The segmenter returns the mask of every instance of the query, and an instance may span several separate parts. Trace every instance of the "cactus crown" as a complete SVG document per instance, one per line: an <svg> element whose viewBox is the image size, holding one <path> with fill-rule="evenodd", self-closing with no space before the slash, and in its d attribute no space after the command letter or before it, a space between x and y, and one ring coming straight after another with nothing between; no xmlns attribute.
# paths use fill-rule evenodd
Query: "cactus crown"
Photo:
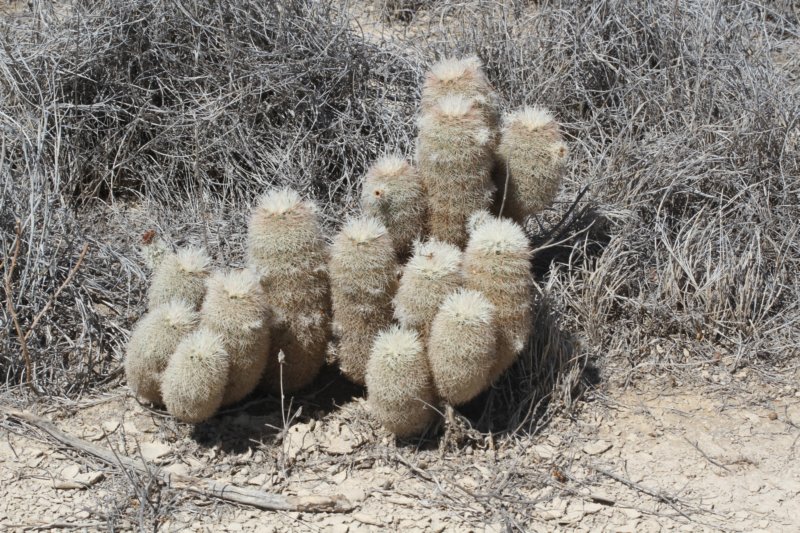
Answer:
<svg viewBox="0 0 800 533"><path fill-rule="evenodd" d="M397 154L391 154L387 155L384 155L375 162L370 170L371 174L376 177L393 176L398 175L407 169L409 165L405 158Z"/></svg>
<svg viewBox="0 0 800 533"><path fill-rule="evenodd" d="M476 211L472 213L468 219L467 224L467 230L470 235L474 232L476 228L480 226L484 223L494 218L490 212L484 209Z"/></svg>
<svg viewBox="0 0 800 533"><path fill-rule="evenodd" d="M225 353L223 341L220 335L206 328L202 328L197 330L185 338L182 343L187 350L189 354L190 359L205 363L208 357L215 357L213 358L225 357Z"/></svg>
<svg viewBox="0 0 800 533"><path fill-rule="evenodd" d="M203 272L208 270L211 260L207 253L202 248L196 247L189 247L178 250L176 256L177 264L180 269L185 272L194 274Z"/></svg>
<svg viewBox="0 0 800 533"><path fill-rule="evenodd" d="M472 56L463 59L447 58L440 61L433 65L430 70L430 74L432 78L440 82L455 82L466 77L476 77L483 65L477 56Z"/></svg>
<svg viewBox="0 0 800 533"><path fill-rule="evenodd" d="M375 339L372 349L372 354L381 354L382 361L388 366L393 369L401 369L410 363L409 359L422 352L423 348L422 343L417 332L411 329L407 329L397 325L393 325L379 334Z"/></svg>
<svg viewBox="0 0 800 533"><path fill-rule="evenodd" d="M530 254L529 242L521 226L509 219L490 217L475 227L470 239L469 248L485 253L521 253Z"/></svg>
<svg viewBox="0 0 800 533"><path fill-rule="evenodd" d="M440 308L440 313L457 322L465 324L490 323L494 312L494 307L482 293L474 290L466 289L461 288L452 293L445 299Z"/></svg>
<svg viewBox="0 0 800 533"><path fill-rule="evenodd" d="M432 238L425 242L415 242L413 254L406 267L428 277L432 278L436 278L448 275L458 271L461 265L461 251L454 245Z"/></svg>
<svg viewBox="0 0 800 533"><path fill-rule="evenodd" d="M473 109L474 103L474 99L457 94L449 94L437 100L436 109L440 115L452 118L459 118L467 116Z"/></svg>
<svg viewBox="0 0 800 533"><path fill-rule="evenodd" d="M527 107L513 113L507 114L505 118L506 126L513 124L518 124L530 131L536 131L554 123L554 118L551 112L544 108L537 106L525 106Z"/></svg>
<svg viewBox="0 0 800 533"><path fill-rule="evenodd" d="M342 235L349 240L357 244L367 243L379 238L387 233L386 227L375 217L368 216L364 216L352 220L347 223L342 230Z"/></svg>
<svg viewBox="0 0 800 533"><path fill-rule="evenodd" d="M304 203L297 192L288 188L272 191L263 195L259 201L259 208L271 215L275 216L284 214L295 210Z"/></svg>
<svg viewBox="0 0 800 533"><path fill-rule="evenodd" d="M218 272L213 275L215 282L219 284L228 296L233 299L241 299L249 297L260 290L260 277L254 270L248 269L234 270L227 272Z"/></svg>
<svg viewBox="0 0 800 533"><path fill-rule="evenodd" d="M188 303L183 300L172 300L162 305L161 309L162 315L168 324L173 327L177 327L193 323L197 321L197 314Z"/></svg>

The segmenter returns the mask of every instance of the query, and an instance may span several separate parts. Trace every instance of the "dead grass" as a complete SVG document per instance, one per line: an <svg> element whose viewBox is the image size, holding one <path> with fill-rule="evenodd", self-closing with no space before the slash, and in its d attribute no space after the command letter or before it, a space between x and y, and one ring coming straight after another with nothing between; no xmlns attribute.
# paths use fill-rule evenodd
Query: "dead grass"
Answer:
<svg viewBox="0 0 800 533"><path fill-rule="evenodd" d="M564 311L564 325L585 340L596 361L623 361L628 368L649 371L656 367L677 371L682 364L723 357L732 369L760 360L779 367L798 355L798 266L798 196L800 192L798 147L798 102L783 70L773 63L771 52L782 47L785 35L798 35L797 18L779 5L731 2L667 1L632 2L612 0L592 3L565 1L545 2L534 10L513 2L462 2L436 8L427 15L432 25L446 19L451 37L416 45L442 54L477 52L484 60L509 107L535 102L554 109L572 140L572 173L563 198L567 203L584 184L589 187L585 202L597 214L587 234L545 254L548 292Z"/></svg>

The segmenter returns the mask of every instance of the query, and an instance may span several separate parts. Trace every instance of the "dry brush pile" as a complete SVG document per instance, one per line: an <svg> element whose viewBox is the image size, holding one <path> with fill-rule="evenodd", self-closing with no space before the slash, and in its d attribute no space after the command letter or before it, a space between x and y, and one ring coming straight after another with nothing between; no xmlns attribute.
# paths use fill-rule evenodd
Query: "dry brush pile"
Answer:
<svg viewBox="0 0 800 533"><path fill-rule="evenodd" d="M382 168L368 168L389 147L411 153L423 66L435 57L479 55L497 95L477 106L482 119L491 121L493 105L514 110L529 102L550 107L571 150L564 184L551 206L527 222L536 285L529 348L486 394L477 414L479 426L535 429L538 417L530 416L543 398L568 405L586 353L603 369L675 371L723 356L732 369L745 363L782 367L799 355L800 301L798 218L800 202L797 93L772 58L778 42L799 34L797 17L773 2L638 0L550 1L530 10L523 1L422 2L405 4L405 18L429 19L433 32L416 32L412 41L375 44L358 34L343 11L304 1L274 3L239 0L223 3L82 1L62 20L43 9L29 26L15 28L3 21L0 114L0 226L4 305L0 315L0 369L9 388L26 381L48 393L75 395L113 379L122 362L123 347L145 300L146 276L136 251L140 235L103 226L104 203L134 200L155 208L155 225L169 242L205 246L214 263L242 267L247 264L246 204L267 188L291 187L318 206L323 235L331 235L360 202L358 185L365 174L389 189L404 172L425 170L448 180L437 152L438 132L421 124L417 169L387 160ZM421 283L428 270L442 268L454 288L462 286L453 252L427 242L413 247L413 222L421 216L420 190L412 187L385 202L364 186L364 208L391 230L392 246L410 255L403 274ZM448 298L449 313L413 324L424 343L438 342L461 304ZM391 318L401 322L432 311L405 290L400 279ZM422 100L421 108L447 113L462 107L455 97L444 105ZM474 313L462 330L465 338L484 326L484 313ZM445 216L435 232L469 248L466 235L450 235ZM171 320L201 320L191 312L175 308ZM529 151L516 164L529 167L542 155ZM508 155L502 139L489 139L495 153ZM537 364L544 352L550 361L572 360L567 366ZM464 115L458 123L469 131L476 117ZM446 197L429 192L433 205L446 206ZM469 209L488 200L473 193ZM476 300L465 285L459 298ZM507 201L504 214L520 209ZM494 160L494 176L504 172Z"/></svg>

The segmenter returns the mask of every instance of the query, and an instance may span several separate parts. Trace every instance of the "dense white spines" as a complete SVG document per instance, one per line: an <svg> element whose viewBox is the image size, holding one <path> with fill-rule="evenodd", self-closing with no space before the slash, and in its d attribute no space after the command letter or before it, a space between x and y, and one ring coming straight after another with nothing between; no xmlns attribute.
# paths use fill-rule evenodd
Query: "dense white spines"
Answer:
<svg viewBox="0 0 800 533"><path fill-rule="evenodd" d="M415 243L413 255L404 268L394 303L394 316L404 327L416 329L423 338L427 337L431 324L439 306L446 296L462 284L462 274L461 270L462 254L458 247L432 239L423 243Z"/></svg>
<svg viewBox="0 0 800 533"><path fill-rule="evenodd" d="M426 359L423 344L415 331L397 326L393 326L377 335L373 344L366 373L366 382L368 390L368 402L372 415L387 429L399 437L404 437L421 434L434 418L435 412L432 406L436 400Z"/></svg>
<svg viewBox="0 0 800 533"><path fill-rule="evenodd" d="M275 313L270 355L264 379L266 388L276 393L281 390L281 378L284 392L296 391L312 382L324 362L330 327L329 321L330 293L327 271L327 250L318 217L318 210L312 202L303 199L289 188L266 193L254 209L249 220L247 251L249 266L260 273L266 298ZM285 364L279 369L278 352L284 351Z"/></svg>
<svg viewBox="0 0 800 533"><path fill-rule="evenodd" d="M270 335L270 310L258 275L250 269L216 273L209 278L206 297L201 310L201 325L220 335L230 361L227 384L222 404L227 405L239 401L255 389L261 378L268 360Z"/></svg>
<svg viewBox="0 0 800 533"><path fill-rule="evenodd" d="M548 110L538 107L526 107L518 111L505 115L501 143L497 151L505 171L498 176L497 188L506 191L505 207L503 212L521 224L526 217L539 213L553 202L561 184L565 168L568 151L566 144L562 141L557 122Z"/></svg>
<svg viewBox="0 0 800 533"><path fill-rule="evenodd" d="M160 385L162 375L172 354L181 340L197 326L198 315L189 304L181 300L174 300L153 308L140 319L133 330L128 342L124 366L128 384L137 395L150 402L158 404L163 403Z"/></svg>
<svg viewBox="0 0 800 533"><path fill-rule="evenodd" d="M494 158L491 143L492 133L474 100L458 95L451 94L440 99L420 117L417 145L417 157L420 174L428 194L429 228L431 236L460 247L466 243L466 224L469 216L476 210L489 209L494 191L491 175Z"/></svg>
<svg viewBox="0 0 800 533"><path fill-rule="evenodd" d="M183 339L172 356L163 374L161 386L164 402L170 414L185 422L201 422L213 416L221 405L227 382L229 361L220 336L204 328L200 328Z"/></svg>
<svg viewBox="0 0 800 533"><path fill-rule="evenodd" d="M530 263L531 249L527 238L519 225L508 219L486 217L473 231L464 254L464 284L466 288L481 292L494 305L497 331L497 356L491 374L490 382L500 376L516 359L527 341L531 327L532 277L530 273Z"/></svg>
<svg viewBox="0 0 800 533"><path fill-rule="evenodd" d="M169 253L160 262L154 272L153 278L148 293L148 305L150 309L174 300L183 300L195 309L199 309L205 293L205 283L210 271L211 260L207 253L201 248L189 247L181 249L176 253Z"/></svg>
<svg viewBox="0 0 800 533"><path fill-rule="evenodd" d="M388 155L381 158L372 165L367 173L362 193L361 204L365 213L381 220L390 233L397 255L401 256L407 253L413 241L425 233L427 209L427 202L420 177L416 169L403 158L397 155Z"/></svg>
<svg viewBox="0 0 800 533"><path fill-rule="evenodd" d="M433 321L428 347L428 358L434 384L439 397L453 405L459 405L472 399L489 385L495 361L495 352L497 331L495 325L495 308L481 292L463 289L450 294L442 304Z"/></svg>
<svg viewBox="0 0 800 533"><path fill-rule="evenodd" d="M385 226L377 219L367 216L348 221L334 240L331 252L330 271L334 321L334 330L339 338L338 357L342 372L352 381L363 384L372 338L390 323L392 314L391 302L396 286L397 265L392 241Z"/></svg>
<svg viewBox="0 0 800 533"><path fill-rule="evenodd" d="M421 106L424 114L436 105L437 100L453 94L474 100L481 112L487 125L491 131L492 143L496 145L497 130L499 126L500 118L499 98L486 77L480 59L474 56L459 59L453 58L446 58L434 64L426 75L422 90L422 99Z"/></svg>

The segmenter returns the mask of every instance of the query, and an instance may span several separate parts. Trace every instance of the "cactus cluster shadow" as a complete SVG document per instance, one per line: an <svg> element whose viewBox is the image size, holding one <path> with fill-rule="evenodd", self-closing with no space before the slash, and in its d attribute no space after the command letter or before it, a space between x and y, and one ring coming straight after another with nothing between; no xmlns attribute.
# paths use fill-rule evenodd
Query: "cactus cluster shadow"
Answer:
<svg viewBox="0 0 800 533"><path fill-rule="evenodd" d="M581 396L582 389L590 382L586 380L589 359L575 335L560 324L559 315L547 297L538 299L534 306L532 334L528 344L512 367L488 389L457 410L463 416L472 428L480 432L498 435L525 433L535 433L546 427L555 412L551 407L558 406L567 408ZM598 384L593 377L591 383Z"/></svg>
<svg viewBox="0 0 800 533"><path fill-rule="evenodd" d="M320 420L344 405L357 398L365 396L365 387L353 383L343 376L336 365L326 365L311 385L300 391L286 395L282 407L280 397L265 393L255 392L240 402L225 409L209 420L193 426L190 438L203 448L210 448L216 446L224 452L237 454L246 452L256 442L272 442L279 439L284 427L284 419L282 413L293 423L313 419ZM292 424L286 423L286 430Z"/></svg>

